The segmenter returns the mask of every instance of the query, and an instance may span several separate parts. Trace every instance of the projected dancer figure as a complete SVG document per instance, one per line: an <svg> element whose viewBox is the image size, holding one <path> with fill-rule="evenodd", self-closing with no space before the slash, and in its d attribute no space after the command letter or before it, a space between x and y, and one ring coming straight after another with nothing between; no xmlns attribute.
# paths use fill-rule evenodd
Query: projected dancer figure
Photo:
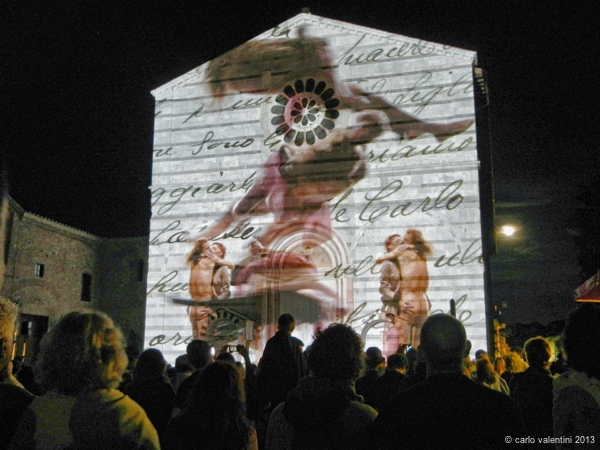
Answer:
<svg viewBox="0 0 600 450"><path fill-rule="evenodd" d="M426 258L434 253L432 247L423 237L420 231L408 228L399 246L376 258L376 262L380 264L386 261L398 260L401 277L399 292L399 313L392 317L394 325L398 330L398 342L409 344L414 347L418 347L420 343L420 331L423 323L427 317L430 307L426 294L429 283L429 278Z"/></svg>
<svg viewBox="0 0 600 450"><path fill-rule="evenodd" d="M359 115L357 126L333 131L324 142L307 148L301 148L285 145L269 157L259 178L246 195L223 216L218 223L202 234L209 238L214 237L227 230L232 223L243 223L249 215L255 216L273 213L275 222L270 225L259 239L263 245L268 245L276 232L294 223L303 223L306 229L320 229L326 232L331 232L331 222L328 202L362 179L366 173L366 157L363 144L374 140L382 131L377 113Z"/></svg>
<svg viewBox="0 0 600 450"><path fill-rule="evenodd" d="M223 99L228 91L258 94L272 94L274 102L266 120L276 127L273 137L281 139L282 146L267 159L262 173L251 190L203 235L212 238L226 231L232 224L243 223L247 217L274 213L274 223L266 229L260 239L267 246L275 233L291 223L302 223L307 229L320 228L326 232L331 230L328 201L342 193L362 179L366 172L366 159L362 145L372 141L382 133L385 120L392 131L404 138L413 139L425 133L431 133L440 141L466 130L474 121L470 120L447 124L433 124L422 121L403 112L381 97L372 95L358 86L345 83L336 76L325 40L305 37L301 28L297 39L276 39L250 42L225 57L211 61L206 71L206 79L216 100ZM342 109L358 111L357 126L341 129L336 122ZM270 77L256 76L268 73Z"/></svg>
<svg viewBox="0 0 600 450"><path fill-rule="evenodd" d="M337 296L332 290L318 280L316 267L302 255L294 252L272 251L261 246L259 242L255 241L250 248L259 249L255 254L259 257L254 259L239 271L234 281L238 288L238 294L245 295L252 295L259 294L265 290L290 291L303 295L307 302L304 310L306 315L297 317L298 324L308 319L311 323L316 323L315 328L323 327L335 320L336 314L343 315L342 311L336 310L336 304Z"/></svg>
<svg viewBox="0 0 600 450"><path fill-rule="evenodd" d="M370 94L354 84L346 83L338 78L333 68L336 64L330 57L326 41L318 38L311 38L304 35L304 28L299 28L299 38L282 38L249 42L236 51L231 52L229 57L211 60L205 74L214 98L220 99L229 91L234 91L262 95L270 92L276 86L284 85L291 80L296 80L284 88L283 93L275 99L296 121L304 116L297 109L294 115L294 102L286 101L286 97L292 100L300 100L311 97L294 94L315 93L325 100L324 105L313 104L313 108L327 109L330 114L325 116L334 120L339 116L334 108L358 111L369 109L381 109L388 116L392 130L402 137L411 139L430 132L440 141L463 132L474 123L473 119L446 124L438 124L425 122L402 111L382 98ZM280 132L276 135L284 135L286 142L296 141L298 134L293 131L293 127L287 126L280 122ZM259 75L269 73L268 83ZM285 112L282 117L289 118Z"/></svg>
<svg viewBox="0 0 600 450"><path fill-rule="evenodd" d="M199 302L229 298L230 294L229 269L233 269L234 265L222 259L225 255L227 249L221 244L215 244L211 247L206 238L199 238L195 243L194 247L185 259L190 267L190 273L189 290L192 300ZM192 327L193 339L205 339L206 331L208 326L209 316L214 312L210 307L200 305L196 306L189 305L187 310Z"/></svg>

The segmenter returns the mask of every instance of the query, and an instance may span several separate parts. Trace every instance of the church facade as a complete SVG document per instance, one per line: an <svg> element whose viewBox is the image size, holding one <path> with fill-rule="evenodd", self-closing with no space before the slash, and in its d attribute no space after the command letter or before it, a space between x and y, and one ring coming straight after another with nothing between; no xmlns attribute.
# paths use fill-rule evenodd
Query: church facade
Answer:
<svg viewBox="0 0 600 450"><path fill-rule="evenodd" d="M161 349L170 360L185 351L185 342L197 334L216 343L252 341L256 351L271 334L278 315L287 311L297 317L299 336L309 344L314 330L331 322L347 322L362 336L367 346L394 347L417 344L420 325L428 314L452 311L463 322L474 349L486 347L488 339L483 255L482 204L492 200L482 196L475 101L475 52L424 41L303 13L152 91L156 101L152 193L152 209L144 344ZM236 268L230 272L230 294L223 299L209 293L203 297L195 287L202 275L196 267L209 251L193 250L202 239L225 246L224 260ZM205 306L206 321L200 324L195 310ZM386 268L397 271L395 284L386 279ZM216 270L221 264L206 260L206 270Z"/></svg>

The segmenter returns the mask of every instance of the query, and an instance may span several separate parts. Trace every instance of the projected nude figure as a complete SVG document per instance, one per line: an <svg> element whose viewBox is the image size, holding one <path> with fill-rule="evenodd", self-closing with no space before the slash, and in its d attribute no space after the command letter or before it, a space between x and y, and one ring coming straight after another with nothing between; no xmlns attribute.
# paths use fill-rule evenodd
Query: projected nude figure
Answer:
<svg viewBox="0 0 600 450"><path fill-rule="evenodd" d="M398 344L409 344L414 347L418 347L420 343L420 333L422 325L427 317L430 307L426 294L429 284L429 278L426 258L433 253L432 246L423 237L420 231L408 228L402 240L391 240L386 253L377 257L376 262L380 264L397 260L400 278L399 285L396 289L399 294L398 313L392 315L393 324L398 331ZM386 297L387 291L383 281L384 268L389 268L389 263L382 267L382 286L379 291Z"/></svg>
<svg viewBox="0 0 600 450"><path fill-rule="evenodd" d="M230 296L229 283L229 269L233 269L234 265L222 259L225 255L225 247L220 244L215 244L211 247L206 238L198 238L191 252L187 255L186 260L190 268L189 292L193 300L200 304L188 306L187 310L192 327L193 339L205 339L210 315L214 312L211 308L202 305L201 302L217 299L225 299Z"/></svg>
<svg viewBox="0 0 600 450"><path fill-rule="evenodd" d="M363 146L378 137L386 126L403 138L413 139L425 133L431 133L440 141L466 130L474 121L470 120L446 124L433 124L422 121L403 112L381 97L369 94L357 85L346 84L336 77L325 40L305 37L302 29L298 39L277 39L251 42L224 58L211 61L206 72L206 79L216 100L222 100L228 91L235 91L263 95L276 89L271 121L283 143L265 162L263 172L243 198L202 235L212 238L226 231L232 224L243 223L247 217L272 213L275 221L263 233L259 240L268 246L274 234L291 223L302 223L307 229L321 228L326 232L331 230L328 202L365 177L367 166ZM352 110L358 113L355 127L335 128L340 109ZM265 78L256 74L269 74Z"/></svg>
<svg viewBox="0 0 600 450"><path fill-rule="evenodd" d="M380 286L379 291L381 295L382 306L381 310L382 316L386 318L391 314L391 317L398 315L400 306L401 268L398 260L396 257L381 261ZM400 339L398 328L391 323L386 326L384 331L383 342L383 353L386 358L390 355L396 353L399 346L403 343ZM406 250L407 246L403 244L402 237L396 234L388 237L385 242L386 252L391 252L402 247L402 250Z"/></svg>

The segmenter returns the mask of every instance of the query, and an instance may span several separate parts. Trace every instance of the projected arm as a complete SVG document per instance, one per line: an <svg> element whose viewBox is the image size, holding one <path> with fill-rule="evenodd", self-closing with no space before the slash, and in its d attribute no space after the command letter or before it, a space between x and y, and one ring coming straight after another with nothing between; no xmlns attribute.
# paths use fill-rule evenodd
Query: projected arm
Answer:
<svg viewBox="0 0 600 450"><path fill-rule="evenodd" d="M231 270L235 268L234 264L228 261L219 258L212 253L208 252L203 255L205 256L213 261L215 265L223 266L228 268Z"/></svg>
<svg viewBox="0 0 600 450"><path fill-rule="evenodd" d="M413 249L416 247L413 245L408 245L404 244L402 245L390 252L387 252L383 254L378 255L376 259L376 264L381 264L383 261L388 260L394 259L400 256L402 252L409 249Z"/></svg>
<svg viewBox="0 0 600 450"><path fill-rule="evenodd" d="M382 97L370 94L358 86L351 84L350 89L354 94L366 100L368 105L363 107L363 109L379 109L388 117L390 129L401 137L405 137L409 139L413 139L420 136L425 133L433 134L439 142L443 141L454 135L462 133L474 123L474 120L467 120L446 124L438 124L425 122L402 111Z"/></svg>

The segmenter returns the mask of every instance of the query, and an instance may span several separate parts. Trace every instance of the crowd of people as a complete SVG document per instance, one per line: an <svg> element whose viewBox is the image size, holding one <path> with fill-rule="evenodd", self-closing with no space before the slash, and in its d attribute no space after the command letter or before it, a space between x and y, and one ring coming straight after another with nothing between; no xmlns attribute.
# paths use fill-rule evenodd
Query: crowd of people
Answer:
<svg viewBox="0 0 600 450"><path fill-rule="evenodd" d="M0 448L21 449L264 449L271 450L318 449L465 448L488 449L515 446L526 448L600 448L600 309L591 303L576 307L568 317L562 341L569 365L555 373L550 370L552 350L546 338L534 337L525 342L522 354L517 350L494 360L483 350L476 351L476 360L469 359L469 344L464 326L454 316L434 313L423 322L418 350L405 348L385 358L380 348L370 347L365 352L360 337L347 325L333 324L318 333L309 347L293 336L294 317L283 313L278 320L279 331L268 342L258 365L251 362L247 348L239 344L236 348L244 362L239 362L223 348L214 355L207 341L192 339L172 369L157 348L145 349L129 367L123 336L108 315L94 310L73 311L62 318L44 338L35 369L39 392L32 395L13 373L12 362L4 356L0 365ZM2 299L2 319L16 314L9 301Z"/></svg>

